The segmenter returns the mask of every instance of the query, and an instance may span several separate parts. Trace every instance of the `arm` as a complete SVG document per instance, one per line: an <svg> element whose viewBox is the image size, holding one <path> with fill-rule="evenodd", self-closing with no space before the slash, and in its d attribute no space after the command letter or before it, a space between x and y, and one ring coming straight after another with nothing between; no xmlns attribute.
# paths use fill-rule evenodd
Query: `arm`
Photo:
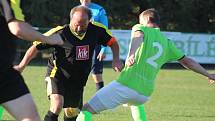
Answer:
<svg viewBox="0 0 215 121"><path fill-rule="evenodd" d="M62 45L64 43L62 39L59 34L54 34L48 37L49 36L45 36L40 33L32 28L32 26L27 23L15 20L11 21L8 24L9 30L10 28L11 33L20 38L26 40L31 41L35 41L35 40L45 43L53 45Z"/></svg>
<svg viewBox="0 0 215 121"><path fill-rule="evenodd" d="M97 21L101 23L108 28L108 18L106 12L104 8L102 8L99 13L99 21ZM105 57L106 47L105 46L101 46L101 48L100 52L97 57L101 62Z"/></svg>
<svg viewBox="0 0 215 121"><path fill-rule="evenodd" d="M22 60L19 65L14 66L14 68L20 72L22 72L32 59L37 55L38 51L35 45L32 45L26 52Z"/></svg>
<svg viewBox="0 0 215 121"><path fill-rule="evenodd" d="M112 51L113 55L113 57L112 66L115 71L120 72L122 70L123 66L119 58L119 46L117 42L118 41L114 41L111 45L109 45ZM114 39L113 37L112 39Z"/></svg>
<svg viewBox="0 0 215 121"><path fill-rule="evenodd" d="M135 63L135 59L134 61L135 57L135 53L136 51L143 41L144 35L145 34L140 31L135 31L132 36L131 41L129 47L128 57L127 58L125 63L127 64L125 65L131 66Z"/></svg>
<svg viewBox="0 0 215 121"><path fill-rule="evenodd" d="M52 44L56 44L60 45L64 43L59 35L55 35L50 37L45 36L33 29L31 25L22 21L17 20L13 13L12 9L10 5L7 0L2 0L1 3L2 1L3 10L5 18L8 23L9 31L10 29L11 33L18 37L22 39L32 41L36 41L34 40L40 41L44 43Z"/></svg>
<svg viewBox="0 0 215 121"><path fill-rule="evenodd" d="M192 59L187 57L185 57L180 60L179 61L180 65L181 64L188 69L189 69L195 72L205 76L209 78L211 80L215 80L215 75L211 74L210 74L198 63Z"/></svg>

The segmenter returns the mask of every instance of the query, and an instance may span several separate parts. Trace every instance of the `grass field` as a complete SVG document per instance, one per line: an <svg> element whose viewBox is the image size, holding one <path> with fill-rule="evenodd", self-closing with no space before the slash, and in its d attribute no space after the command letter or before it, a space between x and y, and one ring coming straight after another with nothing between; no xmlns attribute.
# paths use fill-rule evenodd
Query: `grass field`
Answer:
<svg viewBox="0 0 215 121"><path fill-rule="evenodd" d="M169 69L162 69L159 74L157 78L157 82L156 89L151 98L150 101L145 104L145 108L147 116L147 121L215 121L215 85L208 85L206 78L202 76L186 70L181 69L177 70ZM28 66L23 73L26 82L30 89L38 108L40 114L43 119L49 107L49 103L46 96L46 92L44 80L44 75L47 67L32 66ZM105 111L98 115L93 116L93 121L132 121L132 119L129 108L126 108L121 106L116 109L109 111ZM95 85L90 76L85 90L84 97L85 102L94 94L95 90ZM104 68L104 77L106 85L118 75L118 73L113 72L111 68ZM5 120L13 120L13 118L5 111L3 118ZM62 121L62 114L60 117L60 121Z"/></svg>

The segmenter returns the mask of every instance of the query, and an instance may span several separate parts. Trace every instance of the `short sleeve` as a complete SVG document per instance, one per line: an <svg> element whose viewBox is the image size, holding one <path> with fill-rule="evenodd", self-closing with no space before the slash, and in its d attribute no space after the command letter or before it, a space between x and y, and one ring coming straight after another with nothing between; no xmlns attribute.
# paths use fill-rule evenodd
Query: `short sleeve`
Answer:
<svg viewBox="0 0 215 121"><path fill-rule="evenodd" d="M168 44L169 48L168 52L169 60L170 61L175 61L179 60L185 56L185 55L181 50L177 48L173 42L169 40Z"/></svg>

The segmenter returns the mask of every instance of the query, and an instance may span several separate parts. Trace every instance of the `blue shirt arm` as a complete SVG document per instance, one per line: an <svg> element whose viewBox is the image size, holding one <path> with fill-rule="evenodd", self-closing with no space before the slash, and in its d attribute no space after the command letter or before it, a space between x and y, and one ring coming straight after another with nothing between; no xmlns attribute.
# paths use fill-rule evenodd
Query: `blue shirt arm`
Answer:
<svg viewBox="0 0 215 121"><path fill-rule="evenodd" d="M102 8L99 13L99 21L98 22L102 23L104 25L108 28L108 20L106 12L104 9L105 8ZM106 47L105 46L101 46L100 54L101 53L105 53L106 51Z"/></svg>

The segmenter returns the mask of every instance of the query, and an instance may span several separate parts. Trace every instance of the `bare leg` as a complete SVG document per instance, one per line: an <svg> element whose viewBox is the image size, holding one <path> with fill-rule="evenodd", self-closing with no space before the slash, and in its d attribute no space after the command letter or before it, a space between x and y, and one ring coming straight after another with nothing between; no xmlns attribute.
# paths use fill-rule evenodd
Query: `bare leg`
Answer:
<svg viewBox="0 0 215 121"><path fill-rule="evenodd" d="M50 97L50 101L51 105L50 103L50 108L46 115L45 114L44 120L47 121L58 121L58 116L60 113L63 107L63 105L64 99L62 95L56 94L51 94Z"/></svg>
<svg viewBox="0 0 215 121"><path fill-rule="evenodd" d="M18 98L7 102L2 104L7 111L18 121L40 121L40 118L36 108L36 106L33 100L31 95L29 94L27 94Z"/></svg>
<svg viewBox="0 0 215 121"><path fill-rule="evenodd" d="M96 83L96 87L98 91L100 89L104 86L103 77L102 79L102 74L92 74L92 77L94 81Z"/></svg>

